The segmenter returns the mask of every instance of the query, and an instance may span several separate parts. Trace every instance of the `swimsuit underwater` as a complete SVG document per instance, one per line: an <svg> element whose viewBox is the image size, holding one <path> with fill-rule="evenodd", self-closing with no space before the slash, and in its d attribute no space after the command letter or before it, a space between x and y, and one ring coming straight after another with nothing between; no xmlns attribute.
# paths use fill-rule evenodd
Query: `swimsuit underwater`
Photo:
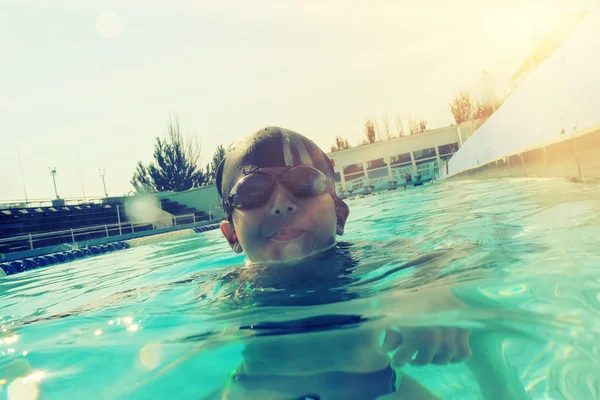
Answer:
<svg viewBox="0 0 600 400"><path fill-rule="evenodd" d="M374 399L382 395L395 392L401 377L389 366L381 370L367 373L329 372L309 376L245 375L242 370L237 370L232 373L230 384L235 385L249 391L259 390L268 388L269 391L286 393L292 390L298 393L306 393L302 396L291 398L291 400L309 399L313 400L342 399ZM297 320L281 322L265 322L253 325L243 326L239 329L256 331L256 336L265 336L289 334L337 329L354 326L370 319L357 315L323 315L314 317Z"/></svg>

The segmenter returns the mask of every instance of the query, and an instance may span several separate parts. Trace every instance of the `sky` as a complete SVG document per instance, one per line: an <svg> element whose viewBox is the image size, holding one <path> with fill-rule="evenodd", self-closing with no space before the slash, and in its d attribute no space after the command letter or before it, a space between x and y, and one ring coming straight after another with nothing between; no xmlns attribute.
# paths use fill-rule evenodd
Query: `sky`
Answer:
<svg viewBox="0 0 600 400"><path fill-rule="evenodd" d="M382 119L386 113L394 130L393 114L401 113L405 126L408 115L427 120L428 129L453 123L448 104L460 90L469 90L476 96L499 96L507 90L511 78L538 40L560 13L591 8L595 2L586 0L556 1L427 0L421 1L387 0L300 0L207 1L195 0L38 0L0 1L0 201L54 198L53 182L47 168L56 167L57 194L63 198L103 196L100 168L104 171L108 195L124 195L133 189L129 183L138 161L151 162L155 137L165 137L169 115L178 115L184 135L196 137L202 146L203 164L208 163L215 148L270 124L285 127L306 135L327 151L339 134L355 145L364 135L364 121L375 117L383 129Z"/></svg>

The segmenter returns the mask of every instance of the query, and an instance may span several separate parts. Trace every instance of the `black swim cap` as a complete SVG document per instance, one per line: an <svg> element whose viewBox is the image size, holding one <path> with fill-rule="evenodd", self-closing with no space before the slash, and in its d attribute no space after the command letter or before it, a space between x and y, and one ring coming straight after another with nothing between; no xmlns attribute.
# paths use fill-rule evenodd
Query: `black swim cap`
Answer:
<svg viewBox="0 0 600 400"><path fill-rule="evenodd" d="M330 159L313 141L298 133L279 127L266 127L231 144L227 150L224 159L219 166L216 175L216 183L219 194L224 202L224 210L226 210L225 201L234 185L244 176L260 168L275 167L291 167L301 165L306 165L318 169L334 182L334 170ZM333 189L332 194L337 206L342 205L347 208L346 204L339 198Z"/></svg>

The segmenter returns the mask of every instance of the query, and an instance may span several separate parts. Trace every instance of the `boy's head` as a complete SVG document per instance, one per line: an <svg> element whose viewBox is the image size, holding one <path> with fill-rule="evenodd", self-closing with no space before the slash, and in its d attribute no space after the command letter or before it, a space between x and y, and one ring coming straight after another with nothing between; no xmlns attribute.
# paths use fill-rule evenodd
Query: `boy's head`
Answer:
<svg viewBox="0 0 600 400"><path fill-rule="evenodd" d="M303 258L334 245L336 233L342 235L349 212L348 206L336 195L333 167L325 153L309 139L297 133L279 127L267 127L233 143L227 150L224 160L217 170L216 183L228 220L221 223L221 231L235 252L244 252L252 262L272 261L288 261Z"/></svg>

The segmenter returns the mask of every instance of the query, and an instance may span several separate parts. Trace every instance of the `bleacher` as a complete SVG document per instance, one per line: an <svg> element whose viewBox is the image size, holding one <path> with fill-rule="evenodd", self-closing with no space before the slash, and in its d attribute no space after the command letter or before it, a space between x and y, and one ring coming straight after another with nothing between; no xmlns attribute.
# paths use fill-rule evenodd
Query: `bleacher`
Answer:
<svg viewBox="0 0 600 400"><path fill-rule="evenodd" d="M127 198L106 198L93 202L77 202L70 204L62 200L47 201L36 205L28 204L16 204L5 206L0 205L0 253L8 253L68 243L115 236L136 232L155 229L155 225L151 222L131 222L127 214L125 202ZM207 220L208 216L203 212L164 198L161 202L161 208L174 216L173 225L182 225Z"/></svg>
<svg viewBox="0 0 600 400"><path fill-rule="evenodd" d="M35 207L16 207L0 208L0 253L6 253L56 245L69 242L87 240L132 232L133 226L122 225L120 229L114 225L120 221L123 225L127 223L128 219L125 213L122 200L118 199L106 199L100 203L65 204L64 201L55 201L51 204ZM152 225L135 226L136 231L152 229Z"/></svg>
<svg viewBox="0 0 600 400"><path fill-rule="evenodd" d="M207 214L203 211L199 211L195 208L189 207L178 203L167 198L160 199L162 210L171 214L175 217L175 221L177 225L180 225L198 222L204 220L208 220L209 218Z"/></svg>

